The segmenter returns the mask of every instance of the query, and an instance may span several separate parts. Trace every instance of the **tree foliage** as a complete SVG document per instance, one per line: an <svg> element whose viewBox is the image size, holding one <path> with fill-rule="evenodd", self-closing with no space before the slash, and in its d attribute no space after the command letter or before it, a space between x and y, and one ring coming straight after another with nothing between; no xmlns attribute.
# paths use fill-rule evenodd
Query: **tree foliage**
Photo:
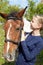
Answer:
<svg viewBox="0 0 43 65"><path fill-rule="evenodd" d="M33 0L28 0L28 5L27 14L26 12L25 16L28 20L32 20L33 15L38 14L43 15L43 3L41 3L41 2L36 5L36 1L35 3Z"/></svg>
<svg viewBox="0 0 43 65"><path fill-rule="evenodd" d="M43 15L43 3L39 3L36 8L36 13L42 15Z"/></svg>
<svg viewBox="0 0 43 65"><path fill-rule="evenodd" d="M29 21L30 19L31 21L32 17L36 11L35 5L36 5L34 1L30 0L28 0L28 8L27 12L25 16L26 16Z"/></svg>
<svg viewBox="0 0 43 65"><path fill-rule="evenodd" d="M6 12L6 10L7 10L9 6L9 2L6 0L0 0L0 12Z"/></svg>
<svg viewBox="0 0 43 65"><path fill-rule="evenodd" d="M19 7L15 5L11 5L13 6L9 5L9 1L7 0L0 0L0 12L6 13L7 14L13 11L18 11L19 9ZM4 22L2 21L6 22L5 21L0 15L0 22Z"/></svg>
<svg viewBox="0 0 43 65"><path fill-rule="evenodd" d="M5 14L8 9L8 5L9 7L8 3L10 3L6 0L0 0L0 12L5 12ZM0 22L4 21L4 18L3 20L1 16L0 18Z"/></svg>

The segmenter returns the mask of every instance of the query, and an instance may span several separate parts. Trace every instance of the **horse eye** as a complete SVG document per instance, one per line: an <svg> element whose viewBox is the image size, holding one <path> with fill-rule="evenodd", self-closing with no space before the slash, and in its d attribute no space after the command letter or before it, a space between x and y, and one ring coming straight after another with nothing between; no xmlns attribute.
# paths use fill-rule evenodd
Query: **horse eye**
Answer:
<svg viewBox="0 0 43 65"><path fill-rule="evenodd" d="M19 30L19 28L16 28L16 30Z"/></svg>

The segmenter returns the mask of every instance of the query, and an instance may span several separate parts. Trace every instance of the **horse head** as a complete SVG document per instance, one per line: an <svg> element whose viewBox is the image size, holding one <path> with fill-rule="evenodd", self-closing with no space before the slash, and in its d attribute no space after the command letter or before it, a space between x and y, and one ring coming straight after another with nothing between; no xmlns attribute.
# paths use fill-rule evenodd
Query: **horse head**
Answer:
<svg viewBox="0 0 43 65"><path fill-rule="evenodd" d="M21 35L22 31L24 25L23 20L22 18L24 14L27 7L23 9L18 12L13 12L9 14L1 13L0 12L0 16L2 16L5 20L6 18L6 21L4 25L5 36L5 40L3 52L3 55L6 60L10 62L15 60L16 58L17 53L17 49L21 39Z"/></svg>

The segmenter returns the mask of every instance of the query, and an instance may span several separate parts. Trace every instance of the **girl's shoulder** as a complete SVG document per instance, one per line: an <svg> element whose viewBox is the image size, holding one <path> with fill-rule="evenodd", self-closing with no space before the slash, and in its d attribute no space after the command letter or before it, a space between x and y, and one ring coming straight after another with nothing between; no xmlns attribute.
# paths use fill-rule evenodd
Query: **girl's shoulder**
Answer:
<svg viewBox="0 0 43 65"><path fill-rule="evenodd" d="M32 36L30 33L26 40L28 46L30 46L36 44L37 45L39 43L43 43L43 37L39 36Z"/></svg>

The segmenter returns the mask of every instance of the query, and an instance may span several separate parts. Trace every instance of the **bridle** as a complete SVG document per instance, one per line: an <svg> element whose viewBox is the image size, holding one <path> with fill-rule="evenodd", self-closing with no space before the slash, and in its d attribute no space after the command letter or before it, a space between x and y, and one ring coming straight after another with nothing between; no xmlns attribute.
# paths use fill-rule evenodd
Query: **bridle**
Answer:
<svg viewBox="0 0 43 65"><path fill-rule="evenodd" d="M11 19L16 20L22 20L22 18L18 18L17 16L13 17L12 15L12 17L10 16L6 18L8 19L7 20Z"/></svg>
<svg viewBox="0 0 43 65"><path fill-rule="evenodd" d="M5 42L10 42L16 45L17 45L21 42L17 42L10 39L6 39L5 37ZM7 20L11 19L16 20L21 20L22 22L22 18L12 17L8 17ZM20 30L20 39L21 37L21 33L23 29L22 25L21 27L16 29L16 30Z"/></svg>

